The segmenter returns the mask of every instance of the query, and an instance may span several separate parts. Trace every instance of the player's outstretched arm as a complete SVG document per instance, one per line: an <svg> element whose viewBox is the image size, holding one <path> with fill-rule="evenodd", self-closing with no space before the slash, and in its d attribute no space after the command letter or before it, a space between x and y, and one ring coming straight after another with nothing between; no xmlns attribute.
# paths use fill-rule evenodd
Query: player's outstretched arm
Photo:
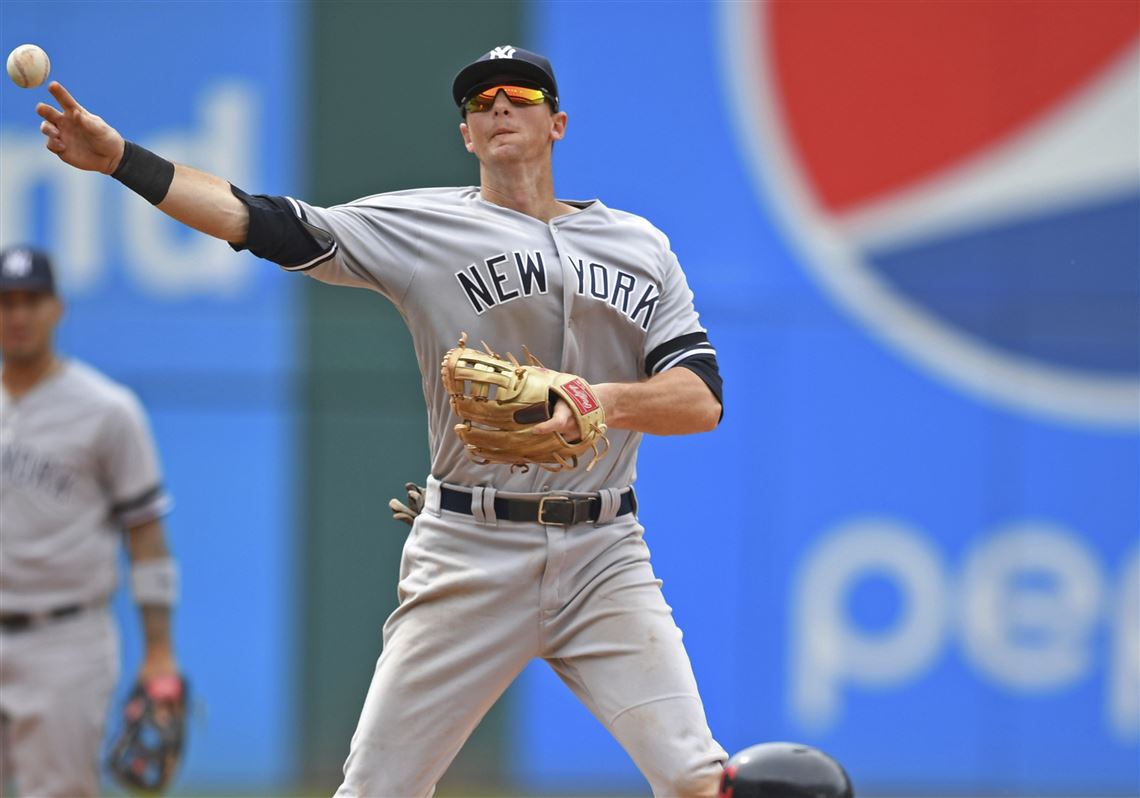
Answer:
<svg viewBox="0 0 1140 798"><path fill-rule="evenodd" d="M39 128L46 138L46 147L64 162L78 169L114 175L123 163L124 156L131 147L118 132L100 117L87 111L60 83L53 81L49 86L50 92L58 104L58 108L46 103L38 103L36 110L43 120ZM247 207L233 195L230 184L225 180L183 165L174 165L172 178L163 196L154 204L161 210L182 223L214 237L233 243L244 243L248 229L249 216Z"/></svg>

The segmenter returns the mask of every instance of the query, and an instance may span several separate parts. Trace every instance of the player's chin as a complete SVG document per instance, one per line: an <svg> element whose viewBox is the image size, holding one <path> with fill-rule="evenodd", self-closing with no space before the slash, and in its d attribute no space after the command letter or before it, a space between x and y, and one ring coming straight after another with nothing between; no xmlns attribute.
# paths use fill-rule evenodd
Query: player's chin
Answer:
<svg viewBox="0 0 1140 798"><path fill-rule="evenodd" d="M484 150L485 154L491 158L515 157L520 150L519 143L508 134L503 134L490 140L487 144Z"/></svg>
<svg viewBox="0 0 1140 798"><path fill-rule="evenodd" d="M523 161L540 160L542 154L536 154L533 147L526 147L522 141L513 141L509 138L500 142L492 142L484 152L483 161L492 164L516 164Z"/></svg>

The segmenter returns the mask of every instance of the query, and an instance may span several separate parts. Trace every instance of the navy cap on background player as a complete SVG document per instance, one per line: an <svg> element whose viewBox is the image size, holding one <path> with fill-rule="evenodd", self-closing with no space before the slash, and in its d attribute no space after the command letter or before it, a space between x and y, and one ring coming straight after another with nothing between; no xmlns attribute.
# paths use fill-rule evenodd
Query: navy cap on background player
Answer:
<svg viewBox="0 0 1140 798"><path fill-rule="evenodd" d="M51 260L45 252L28 246L13 246L0 253L0 292L23 291L55 293L55 281Z"/></svg>
<svg viewBox="0 0 1140 798"><path fill-rule="evenodd" d="M462 69L454 78L452 90L455 103L460 106L474 89L500 76L510 76L536 84L540 88L545 89L553 98L551 105L555 112L558 108L558 89L552 66L546 57L530 51L509 45L503 45L492 49Z"/></svg>

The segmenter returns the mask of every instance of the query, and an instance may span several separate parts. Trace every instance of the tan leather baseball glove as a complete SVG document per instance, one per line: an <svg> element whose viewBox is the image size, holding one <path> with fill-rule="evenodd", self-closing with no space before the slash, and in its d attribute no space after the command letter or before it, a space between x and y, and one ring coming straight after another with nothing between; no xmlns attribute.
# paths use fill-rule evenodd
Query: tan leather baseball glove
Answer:
<svg viewBox="0 0 1140 798"><path fill-rule="evenodd" d="M465 332L459 339L459 345L445 353L441 368L442 380L453 410L461 422L454 427L469 457L480 464L495 463L526 471L533 464L554 472L576 467L580 457L592 451L593 455L587 467L589 471L608 449L604 411L589 384L579 376L547 369L523 346L528 363L522 365L510 352L504 360L485 343L483 350L468 348ZM579 439L571 441L558 433L534 434L532 427L551 418L555 404L560 398L567 404L577 424Z"/></svg>

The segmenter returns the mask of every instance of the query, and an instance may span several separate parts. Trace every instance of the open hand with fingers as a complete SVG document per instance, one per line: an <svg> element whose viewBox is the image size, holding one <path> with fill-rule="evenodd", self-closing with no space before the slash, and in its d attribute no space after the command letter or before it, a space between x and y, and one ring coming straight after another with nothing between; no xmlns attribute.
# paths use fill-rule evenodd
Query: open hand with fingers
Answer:
<svg viewBox="0 0 1140 798"><path fill-rule="evenodd" d="M118 165L124 150L124 138L100 117L92 114L82 107L60 83L53 81L49 86L49 91L59 105L59 109L47 103L39 103L36 107L37 114L43 118L40 129L47 139L46 147L66 163L80 169L111 174Z"/></svg>

